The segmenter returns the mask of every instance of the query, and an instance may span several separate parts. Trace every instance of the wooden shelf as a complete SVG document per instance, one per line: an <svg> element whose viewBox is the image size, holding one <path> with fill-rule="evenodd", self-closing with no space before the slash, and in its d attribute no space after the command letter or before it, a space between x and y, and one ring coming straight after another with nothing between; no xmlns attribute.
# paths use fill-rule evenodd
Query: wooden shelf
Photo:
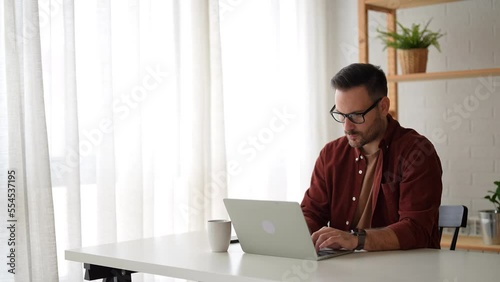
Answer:
<svg viewBox="0 0 500 282"><path fill-rule="evenodd" d="M387 31L396 31L397 13L397 9L411 8L453 2L459 2L464 0L366 0L358 0L358 23L359 63L369 63L368 28L368 11L374 11L386 14L387 27ZM448 79L467 78L491 76L500 76L500 68L469 70L414 74L408 75L397 75L397 63L396 50L392 48L387 48L387 69L386 73L388 81L388 95L391 101L389 112L396 120L398 116L398 83L410 81L418 81Z"/></svg>
<svg viewBox="0 0 500 282"><path fill-rule="evenodd" d="M465 236L459 235L457 241L456 250L463 250L480 251L495 252L500 253L500 245L484 245L482 237L478 236ZM443 234L441 241L441 249L449 249L452 237L452 234Z"/></svg>
<svg viewBox="0 0 500 282"><path fill-rule="evenodd" d="M461 78L471 78L475 77L496 76L500 75L500 68L492 68L490 69L467 70L459 71L436 72L430 73L422 73L402 75L388 75L386 79L390 82L420 81L429 80L454 79Z"/></svg>
<svg viewBox="0 0 500 282"><path fill-rule="evenodd" d="M460 1L461 0L400 0L396 1L392 0L366 0L365 3L375 10L378 8L393 10L407 8L412 8L421 6L425 6L444 3Z"/></svg>

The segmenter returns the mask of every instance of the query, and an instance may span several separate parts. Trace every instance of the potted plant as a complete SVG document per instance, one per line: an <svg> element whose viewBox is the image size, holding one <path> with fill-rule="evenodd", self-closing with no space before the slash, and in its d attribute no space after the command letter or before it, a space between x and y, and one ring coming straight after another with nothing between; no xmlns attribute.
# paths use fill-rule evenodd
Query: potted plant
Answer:
<svg viewBox="0 0 500 282"><path fill-rule="evenodd" d="M403 26L399 21L397 24L400 29L400 32L394 31L383 31L376 29L379 34L378 38L382 40L385 46L384 50L388 47L397 49L398 59L400 62L403 74L425 72L426 70L428 51L428 47L432 45L440 52L440 47L438 39L445 35L439 32L441 31L434 32L428 29L431 20L430 19L422 29L420 24L412 24L411 28Z"/></svg>
<svg viewBox="0 0 500 282"><path fill-rule="evenodd" d="M482 232L483 238L484 243L488 245L496 244L500 244L500 181L495 181L494 183L496 186L496 190L489 190L487 195L483 198L487 199L494 205L495 209L491 210L485 210L479 211Z"/></svg>

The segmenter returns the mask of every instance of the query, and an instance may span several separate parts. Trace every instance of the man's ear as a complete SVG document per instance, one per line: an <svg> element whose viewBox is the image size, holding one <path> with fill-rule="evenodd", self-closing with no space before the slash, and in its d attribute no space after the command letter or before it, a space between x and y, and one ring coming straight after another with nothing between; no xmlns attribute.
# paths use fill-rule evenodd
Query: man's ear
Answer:
<svg viewBox="0 0 500 282"><path fill-rule="evenodd" d="M390 103L390 99L386 96L385 95L379 103L380 111L382 115L383 116L387 116L388 112L389 114Z"/></svg>

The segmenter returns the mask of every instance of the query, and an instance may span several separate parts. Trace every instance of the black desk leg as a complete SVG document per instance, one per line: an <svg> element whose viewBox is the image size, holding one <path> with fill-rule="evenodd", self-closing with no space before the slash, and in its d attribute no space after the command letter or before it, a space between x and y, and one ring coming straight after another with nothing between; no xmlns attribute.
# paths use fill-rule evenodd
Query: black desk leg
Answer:
<svg viewBox="0 0 500 282"><path fill-rule="evenodd" d="M96 265L84 263L85 273L84 279L87 280L103 279L102 282L131 282L132 280L131 274L136 272L132 271Z"/></svg>

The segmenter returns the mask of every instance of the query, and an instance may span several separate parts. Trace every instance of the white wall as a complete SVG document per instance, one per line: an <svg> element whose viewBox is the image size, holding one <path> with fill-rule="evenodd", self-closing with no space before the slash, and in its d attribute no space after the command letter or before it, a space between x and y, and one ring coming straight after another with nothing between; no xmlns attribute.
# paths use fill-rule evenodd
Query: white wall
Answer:
<svg viewBox="0 0 500 282"><path fill-rule="evenodd" d="M500 180L500 76L492 77L399 83L399 120L403 126L413 128L430 139L434 143L443 164L443 204L465 204L469 209L469 215L476 216L478 210L493 208L491 204L483 198L487 191L494 188L493 181ZM398 10L397 19L404 25L415 23L425 24L432 17L430 28L435 30L439 29L447 34L440 40L442 53L431 47L427 72L500 67L500 0L474 0L402 10ZM331 58L332 64L338 69L343 66L357 61L357 53L353 54L352 46L357 43L357 1L337 1L330 8L335 20L331 23L332 37L338 41L339 54ZM385 16L379 13L371 12L369 16L370 43L370 62L387 69L386 54L376 36L376 27L385 28Z"/></svg>

